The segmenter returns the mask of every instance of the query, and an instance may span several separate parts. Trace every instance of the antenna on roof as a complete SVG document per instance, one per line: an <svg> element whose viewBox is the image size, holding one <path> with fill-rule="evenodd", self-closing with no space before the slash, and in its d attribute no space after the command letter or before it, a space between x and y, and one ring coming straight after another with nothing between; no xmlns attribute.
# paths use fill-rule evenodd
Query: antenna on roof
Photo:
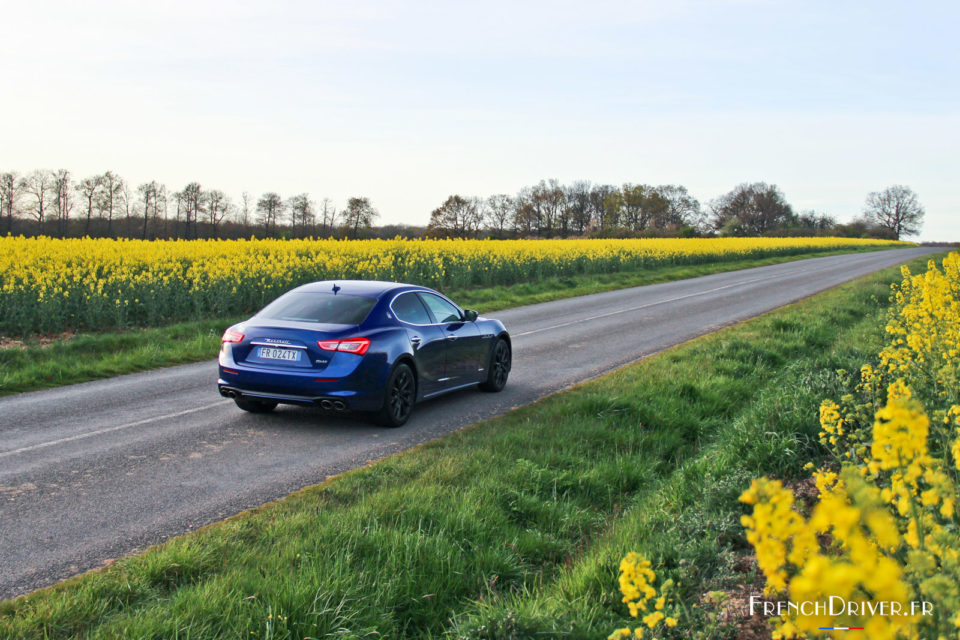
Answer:
<svg viewBox="0 0 960 640"><path fill-rule="evenodd" d="M334 284L332 289L334 294L336 295L337 293L341 288L336 284Z"/></svg>

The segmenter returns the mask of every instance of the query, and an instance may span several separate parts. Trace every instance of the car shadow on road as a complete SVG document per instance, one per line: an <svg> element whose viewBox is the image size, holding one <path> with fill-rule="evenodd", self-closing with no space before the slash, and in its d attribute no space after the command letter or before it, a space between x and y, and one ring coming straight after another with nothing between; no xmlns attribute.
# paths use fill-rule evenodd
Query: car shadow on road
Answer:
<svg viewBox="0 0 960 640"><path fill-rule="evenodd" d="M512 407L528 402L532 393L525 385L513 384L502 393L492 394L482 392L475 388L469 388L456 391L423 401L417 404L407 424L396 429L387 428L376 423L373 414L363 413L325 411L319 408L294 405L280 405L270 414L245 414L239 410L245 426L282 431L289 434L300 432L306 433L365 434L376 436L387 434L401 434L413 431L448 432L508 411Z"/></svg>
<svg viewBox="0 0 960 640"><path fill-rule="evenodd" d="M248 425L255 425L265 428L274 428L286 430L293 430L314 431L318 429L336 429L342 431L350 431L360 433L367 431L379 431L383 428L375 424L365 414L327 411L317 408L292 405L279 405L276 409L268 414L250 414L243 416Z"/></svg>

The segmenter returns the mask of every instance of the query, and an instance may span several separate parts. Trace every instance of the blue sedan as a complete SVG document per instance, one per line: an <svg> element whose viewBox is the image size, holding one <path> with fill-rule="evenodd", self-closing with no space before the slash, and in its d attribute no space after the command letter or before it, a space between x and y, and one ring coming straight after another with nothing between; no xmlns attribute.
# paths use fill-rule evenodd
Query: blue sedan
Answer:
<svg viewBox="0 0 960 640"><path fill-rule="evenodd" d="M361 281L324 281L304 285L284 294L248 320L229 328L223 335L219 359L219 390L222 396L233 398L240 409L257 413L272 411L279 403L318 406L324 410L374 412L380 424L395 427L405 424L416 402L452 391L478 385L484 391L499 392L505 387L511 367L512 350L510 337L501 321L479 317L476 311L462 309L440 293L428 288L400 283Z"/></svg>

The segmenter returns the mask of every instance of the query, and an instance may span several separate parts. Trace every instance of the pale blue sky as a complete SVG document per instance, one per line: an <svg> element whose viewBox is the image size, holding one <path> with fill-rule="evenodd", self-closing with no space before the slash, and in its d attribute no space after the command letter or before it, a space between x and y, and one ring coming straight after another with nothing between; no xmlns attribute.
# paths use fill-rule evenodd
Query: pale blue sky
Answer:
<svg viewBox="0 0 960 640"><path fill-rule="evenodd" d="M921 239L960 239L960 210L955 179L960 141L960 48L956 35L960 5L944 2L781 2L754 0L699 2L249 2L40 2L4 5L4 35L0 40L0 170L67 167L80 177L111 168L135 183L157 179L176 189L192 179L230 193L276 191L285 197L304 191L342 204L350 195L369 195L385 221L422 224L447 195L506 194L543 179L685 184L703 203L748 180L777 183L797 210L812 209L847 220L859 214L867 193L898 182L915 188L928 212Z"/></svg>

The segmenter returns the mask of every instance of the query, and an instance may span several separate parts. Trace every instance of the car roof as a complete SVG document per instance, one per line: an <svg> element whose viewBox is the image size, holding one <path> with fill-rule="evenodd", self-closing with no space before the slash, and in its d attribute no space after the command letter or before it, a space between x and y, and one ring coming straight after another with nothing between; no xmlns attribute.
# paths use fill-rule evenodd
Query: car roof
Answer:
<svg viewBox="0 0 960 640"><path fill-rule="evenodd" d="M327 280L325 281L313 282L300 286L295 290L305 292L332 292L335 284L338 288L338 293L368 296L378 296L391 291L398 291L406 289L426 289L426 287L402 283L379 281L355 280Z"/></svg>

